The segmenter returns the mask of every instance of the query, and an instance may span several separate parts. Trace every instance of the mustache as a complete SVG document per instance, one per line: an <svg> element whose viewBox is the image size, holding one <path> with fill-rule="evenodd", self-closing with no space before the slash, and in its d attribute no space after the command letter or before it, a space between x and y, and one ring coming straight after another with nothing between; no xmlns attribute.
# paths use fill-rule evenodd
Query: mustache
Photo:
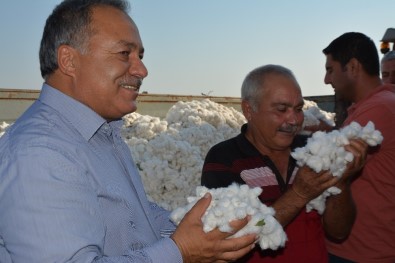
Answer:
<svg viewBox="0 0 395 263"><path fill-rule="evenodd" d="M126 85L136 87L137 91L139 90L143 82L143 78L132 77L128 77L123 79L122 79L119 84L120 85Z"/></svg>
<svg viewBox="0 0 395 263"><path fill-rule="evenodd" d="M284 125L283 125L278 129L280 132L295 133L298 131L299 127L298 125L290 124L286 124Z"/></svg>

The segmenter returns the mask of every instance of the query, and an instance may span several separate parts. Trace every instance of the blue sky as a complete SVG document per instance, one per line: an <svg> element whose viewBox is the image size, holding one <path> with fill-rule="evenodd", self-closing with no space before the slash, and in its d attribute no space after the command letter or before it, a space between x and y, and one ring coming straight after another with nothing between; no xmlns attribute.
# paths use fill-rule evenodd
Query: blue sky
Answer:
<svg viewBox="0 0 395 263"><path fill-rule="evenodd" d="M146 51L144 61L149 71L141 90L161 94L199 95L203 93L215 96L224 96L239 97L241 84L246 74L257 66L268 64L279 64L290 68L295 74L305 96L334 94L332 88L323 83L325 57L321 52L333 39L346 32L355 31L364 33L372 38L379 48L381 38L388 27L395 27L395 0L372 1L358 0L279 0L275 1L259 0L130 0L131 6L130 14L138 26ZM43 28L46 18L59 0L1 0L0 19L0 88L40 89L42 82L39 70L38 51Z"/></svg>

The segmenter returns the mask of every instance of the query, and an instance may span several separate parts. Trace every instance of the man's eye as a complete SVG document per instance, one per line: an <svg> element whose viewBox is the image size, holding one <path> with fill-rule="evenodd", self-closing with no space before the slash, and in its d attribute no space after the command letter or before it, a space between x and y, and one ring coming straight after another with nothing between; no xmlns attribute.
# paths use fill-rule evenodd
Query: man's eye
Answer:
<svg viewBox="0 0 395 263"><path fill-rule="evenodd" d="M288 109L285 107L278 107L277 110L281 112L284 112Z"/></svg>
<svg viewBox="0 0 395 263"><path fill-rule="evenodd" d="M129 56L130 52L131 51L123 51L119 52L122 56Z"/></svg>
<svg viewBox="0 0 395 263"><path fill-rule="evenodd" d="M382 77L388 77L389 75L389 73L387 72L382 72Z"/></svg>

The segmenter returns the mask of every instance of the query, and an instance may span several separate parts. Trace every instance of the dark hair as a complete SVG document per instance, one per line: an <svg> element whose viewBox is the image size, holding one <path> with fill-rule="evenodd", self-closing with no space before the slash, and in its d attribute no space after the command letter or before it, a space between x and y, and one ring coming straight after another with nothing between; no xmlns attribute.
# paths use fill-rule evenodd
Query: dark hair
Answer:
<svg viewBox="0 0 395 263"><path fill-rule="evenodd" d="M92 8L99 6L110 6L118 9L126 13L129 11L129 3L124 0L65 0L55 7L51 15L47 18L41 41L39 54L41 75L45 79L58 68L57 57L57 50L59 46L65 44L84 52L87 48L87 41L94 32L90 26L92 13Z"/></svg>
<svg viewBox="0 0 395 263"><path fill-rule="evenodd" d="M367 74L374 76L379 75L380 69L378 53L377 49L372 39L361 33L355 32L349 32L342 35L331 42L322 52L326 55L331 55L334 60L340 62L343 68L352 58L354 58L359 61Z"/></svg>
<svg viewBox="0 0 395 263"><path fill-rule="evenodd" d="M255 69L248 73L244 80L242 84L241 91L241 98L246 101L250 102L251 105L254 111L257 111L259 104L260 99L267 76L274 74L281 75L286 77L292 80L299 86L299 85L292 71L280 65L267 64L269 65L261 66Z"/></svg>

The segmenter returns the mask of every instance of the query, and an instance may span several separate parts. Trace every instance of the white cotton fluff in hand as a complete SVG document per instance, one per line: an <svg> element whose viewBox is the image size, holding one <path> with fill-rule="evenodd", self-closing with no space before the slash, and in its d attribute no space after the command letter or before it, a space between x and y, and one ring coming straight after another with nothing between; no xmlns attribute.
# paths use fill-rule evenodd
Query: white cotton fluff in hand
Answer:
<svg viewBox="0 0 395 263"><path fill-rule="evenodd" d="M368 122L365 127L361 127L361 125L356 122L352 122L346 127L328 133L320 131L313 133L312 137L309 138L305 147L297 148L291 153L292 157L296 160L298 165L302 166L306 165L318 173L324 170L328 170L335 176L342 176L342 175L346 169L348 163L352 161L354 157L352 153L346 151L344 146L348 144L350 139L361 138L370 146L376 146L382 142L383 138L380 131L375 129L373 122ZM306 206L308 212L313 209L317 210L321 215L325 209L325 201L328 196L335 195L340 193L340 189L334 187L330 187L315 199L310 201Z"/></svg>
<svg viewBox="0 0 395 263"><path fill-rule="evenodd" d="M254 233L259 235L259 244L262 249L270 249L274 250L284 246L287 239L286 235L282 227L274 217L275 212L273 208L267 206L261 203L258 197L262 191L260 187L251 188L247 185L239 185L235 183L227 187L213 189L209 189L203 186L196 187L196 196L191 196L187 198L188 204L185 206L179 207L172 211L170 218L174 223L178 225L187 212L194 206L196 202L200 199L207 193L212 194L212 200L208 208L202 218L204 232L208 232L216 228L223 232L232 232L232 228L229 224L232 220L242 219L249 215L252 217L246 226L230 237L239 237L247 234ZM264 220L264 226L257 225L260 220Z"/></svg>

